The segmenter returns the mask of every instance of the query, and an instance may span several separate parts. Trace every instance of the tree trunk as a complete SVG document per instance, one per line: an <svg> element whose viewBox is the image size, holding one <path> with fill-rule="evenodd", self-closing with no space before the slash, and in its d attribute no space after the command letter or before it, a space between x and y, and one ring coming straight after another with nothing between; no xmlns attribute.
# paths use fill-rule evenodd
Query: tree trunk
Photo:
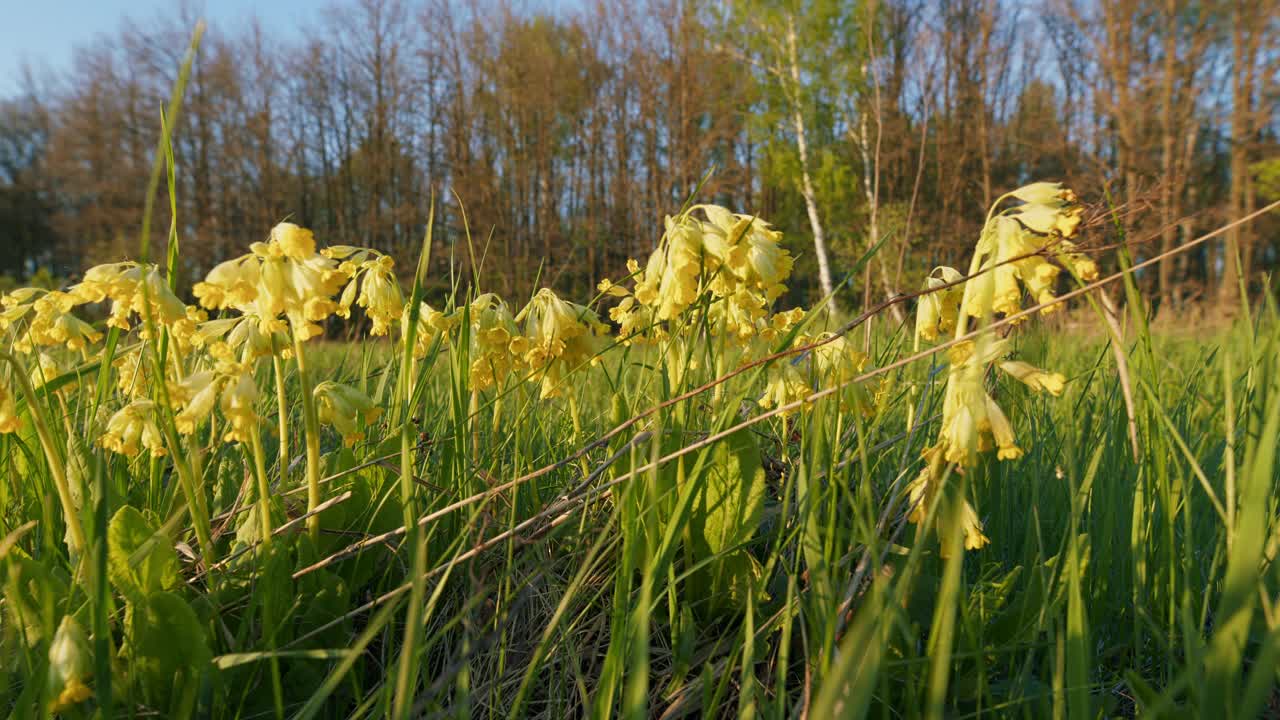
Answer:
<svg viewBox="0 0 1280 720"><path fill-rule="evenodd" d="M789 59L789 69L792 85L790 93L793 129L796 134L797 145L801 169L801 190L814 239L815 255L818 265L820 287L824 296L830 298L827 307L832 314L837 314L839 310L834 295L824 233L816 203L816 196L809 171L807 140L800 99L800 80L796 47L796 36L793 18L789 16L787 36Z"/></svg>

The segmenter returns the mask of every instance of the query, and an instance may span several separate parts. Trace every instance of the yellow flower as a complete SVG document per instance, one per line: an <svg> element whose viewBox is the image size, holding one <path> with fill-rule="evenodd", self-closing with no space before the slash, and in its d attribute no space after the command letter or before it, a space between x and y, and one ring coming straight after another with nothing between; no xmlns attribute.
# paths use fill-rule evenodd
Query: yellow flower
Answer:
<svg viewBox="0 0 1280 720"><path fill-rule="evenodd" d="M624 287L615 284L610 280L606 278L600 281L597 285L597 290L603 295L607 295L615 297L627 297L630 293Z"/></svg>
<svg viewBox="0 0 1280 720"><path fill-rule="evenodd" d="M349 274L332 258L316 252L314 238L310 231L290 223L281 223L271 230L269 241L251 243L249 254L222 263L211 270L205 280L194 287L193 292L204 307L211 309L232 308L246 314L256 314L268 319L286 316L299 340L304 341L324 333L319 323L341 309L334 297L349 279Z"/></svg>
<svg viewBox="0 0 1280 720"><path fill-rule="evenodd" d="M149 312L151 321L162 325L170 326L187 318L187 308L172 291L155 264L142 265L131 261L97 266L86 272L84 280L68 290L76 303L101 302L109 299L112 303L108 325L127 331L134 315L145 320Z"/></svg>
<svg viewBox="0 0 1280 720"><path fill-rule="evenodd" d="M203 306L212 310L231 308L245 311L246 307L257 299L261 264L255 255L249 254L219 264L208 273L205 280L194 285L193 292Z"/></svg>
<svg viewBox="0 0 1280 720"><path fill-rule="evenodd" d="M786 359L781 359L768 368L765 392L757 401L759 406L766 409L782 407L807 398L812 392L812 388L794 364ZM793 415L797 408L793 408L780 413L784 416Z"/></svg>
<svg viewBox="0 0 1280 720"><path fill-rule="evenodd" d="M607 333L608 329L589 308L560 299L550 289L542 288L514 319L516 323L523 323L523 336L513 339L511 347L535 373L530 379L541 381L541 398L557 396L561 390L561 381L566 375L584 364L593 361L601 348L600 337Z"/></svg>
<svg viewBox="0 0 1280 720"><path fill-rule="evenodd" d="M944 396L941 445L947 461L966 466L975 464L978 452L989 449L993 439L998 450L998 459L1016 459L1024 453L1016 444L1011 425L999 407L987 393L983 383L986 368L1007 353L1009 340L991 341L985 337L976 347L973 343L962 343L953 347L951 368Z"/></svg>
<svg viewBox="0 0 1280 720"><path fill-rule="evenodd" d="M155 404L149 400L140 398L134 400L111 416L107 423L105 431L98 441L101 446L110 451L130 457L134 457L144 448L150 451L151 457L162 457L167 454L161 433L157 424Z"/></svg>
<svg viewBox="0 0 1280 720"><path fill-rule="evenodd" d="M38 389L59 376L64 372L62 366L55 357L45 352L40 352L36 357L36 361L30 372L30 379L33 387Z"/></svg>
<svg viewBox="0 0 1280 720"><path fill-rule="evenodd" d="M515 322L506 304L496 294L486 293L476 298L467 306L471 324L470 333L470 383L473 389L483 390L502 384L516 367L521 359L510 351L511 340L517 333Z"/></svg>
<svg viewBox="0 0 1280 720"><path fill-rule="evenodd" d="M999 363L999 368L1025 384L1034 391L1044 391L1056 397L1061 395L1065 387L1065 378L1062 374L1046 372L1027 363L1019 361L1005 361Z"/></svg>
<svg viewBox="0 0 1280 720"><path fill-rule="evenodd" d="M974 509L966 500L962 500L958 511L963 545L965 550L978 550L990 543L989 539L983 532L983 525ZM940 541L940 556L944 559L951 557L953 552L952 532L948 520L940 517L937 530Z"/></svg>
<svg viewBox="0 0 1280 720"><path fill-rule="evenodd" d="M366 310L373 323L371 335L378 336L385 335L401 313L404 303L398 282L393 271L394 261L390 256L382 255L376 259L367 262L357 303Z"/></svg>
<svg viewBox="0 0 1280 720"><path fill-rule="evenodd" d="M1043 205L1053 207L1061 207L1075 204L1076 198L1075 194L1060 183L1052 182L1035 182L1012 191L1010 195L1017 199L1029 204Z"/></svg>
<svg viewBox="0 0 1280 720"><path fill-rule="evenodd" d="M48 650L49 664L48 668L49 688L54 697L50 704L50 712L59 713L91 698L92 692L85 684L92 671L92 655L86 634L72 615L65 615L62 620Z"/></svg>
<svg viewBox="0 0 1280 720"><path fill-rule="evenodd" d="M908 520L915 525L925 521L929 507L935 500L944 475L944 460L941 446L926 448L923 454L926 464L908 486ZM964 550L979 550L990 542L983 532L983 525L971 505L964 498L958 512ZM951 517L943 510L936 515L936 530L940 544L940 555L944 558L951 557L953 550Z"/></svg>
<svg viewBox="0 0 1280 720"><path fill-rule="evenodd" d="M326 381L318 384L315 388L313 394L317 402L319 421L333 425L342 437L345 445L350 446L365 436L362 428L380 417L381 411L366 394L352 387L331 381Z"/></svg>
<svg viewBox="0 0 1280 720"><path fill-rule="evenodd" d="M447 334L457 325L457 314L448 314L434 309L425 302L421 302L418 315L414 353L414 358L421 359L426 357L438 337L445 343L448 339ZM401 334L407 336L410 304L406 304L401 317Z"/></svg>
<svg viewBox="0 0 1280 720"><path fill-rule="evenodd" d="M185 435L193 433L197 425L211 414L218 401L218 395L221 385L221 380L214 372L205 371L191 374L182 381L170 386L169 397L171 403L181 410L175 416L175 424L178 432Z"/></svg>
<svg viewBox="0 0 1280 720"><path fill-rule="evenodd" d="M13 433L22 428L22 422L17 413L16 399L11 387L4 379L0 377L0 433Z"/></svg>
<svg viewBox="0 0 1280 720"><path fill-rule="evenodd" d="M227 381L220 400L221 409L230 426L224 435L224 441L245 443L252 442L254 432L256 433L259 420L255 407L259 394L257 386L248 367L242 367L234 376Z"/></svg>
<svg viewBox="0 0 1280 720"><path fill-rule="evenodd" d="M941 333L947 333L954 329L960 300L964 287L958 283L964 277L955 269L945 266L939 266L933 270L926 279L922 289L924 293L919 297L916 313L916 333L922 340L935 341Z"/></svg>
<svg viewBox="0 0 1280 720"><path fill-rule="evenodd" d="M697 224L686 217L679 218L666 217L666 231L663 241L650 257L645 270L637 285L636 296L641 303L653 307L657 320L669 320L677 316L698 298L699 278L702 268L702 253L701 236Z"/></svg>
<svg viewBox="0 0 1280 720"><path fill-rule="evenodd" d="M274 227L271 232L271 240L277 244L284 255L294 260L305 261L316 254L316 245L313 234L310 230L288 222L281 222Z"/></svg>

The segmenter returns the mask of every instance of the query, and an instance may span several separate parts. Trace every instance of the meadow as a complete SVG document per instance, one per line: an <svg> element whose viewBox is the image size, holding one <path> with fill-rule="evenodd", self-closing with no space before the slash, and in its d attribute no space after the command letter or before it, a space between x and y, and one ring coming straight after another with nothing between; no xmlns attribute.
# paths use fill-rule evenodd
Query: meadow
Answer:
<svg viewBox="0 0 1280 720"><path fill-rule="evenodd" d="M576 302L545 288L516 303L486 292L484 274L447 279L453 292L433 305L425 300L431 223L419 258L393 258L371 248L333 245L292 223L280 223L180 296L175 284L181 241L175 224L157 262L144 239L136 259L90 268L69 287L16 289L3 296L0 390L0 564L3 580L0 703L12 717L1045 717L1259 715L1274 711L1280 632L1276 457L1280 428L1280 319L1270 292L1231 323L1189 336L1153 332L1125 239L1104 208L1093 223L1071 189L1043 181L1010 190L991 207L966 269L939 268L919 280L920 293L892 300L911 312L897 324L880 304L851 319L778 303L794 266L787 240L762 217L693 201L654 226L654 252ZM175 172L162 138L152 189ZM874 247L846 274L858 278Z"/></svg>

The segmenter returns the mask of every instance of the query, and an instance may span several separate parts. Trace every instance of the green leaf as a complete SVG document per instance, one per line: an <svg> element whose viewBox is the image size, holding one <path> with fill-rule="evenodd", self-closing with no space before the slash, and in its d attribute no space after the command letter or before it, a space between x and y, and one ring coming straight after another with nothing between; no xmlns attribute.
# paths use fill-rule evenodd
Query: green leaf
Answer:
<svg viewBox="0 0 1280 720"><path fill-rule="evenodd" d="M168 592L154 592L134 608L131 617L130 645L124 649L126 659L130 658L131 680L137 684L149 705L170 710L169 716L187 715L193 705L200 678L209 667L212 657L203 628L197 615L188 603L176 594Z"/></svg>
<svg viewBox="0 0 1280 720"><path fill-rule="evenodd" d="M702 503L696 508L693 526L700 529L707 556L712 556L708 569L712 599L727 600L734 608L743 605L761 573L760 564L743 546L753 539L763 517L765 492L765 476L759 450L750 431L744 429L730 435L717 445L707 471Z"/></svg>
<svg viewBox="0 0 1280 720"><path fill-rule="evenodd" d="M158 531L157 526L136 509L126 506L119 509L108 524L108 547L109 551L108 570L112 584L133 604L139 604L151 594L175 588L179 583L179 561L170 539Z"/></svg>

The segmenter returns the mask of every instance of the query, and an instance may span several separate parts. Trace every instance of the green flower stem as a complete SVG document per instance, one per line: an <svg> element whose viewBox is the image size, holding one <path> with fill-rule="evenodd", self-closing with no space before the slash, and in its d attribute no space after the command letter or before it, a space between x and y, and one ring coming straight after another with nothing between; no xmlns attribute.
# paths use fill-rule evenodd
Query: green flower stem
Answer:
<svg viewBox="0 0 1280 720"><path fill-rule="evenodd" d="M288 475L290 460L288 434L289 430L288 419L288 398L286 393L284 364L278 352L274 352L272 357L278 408L278 425L279 443L278 458L281 487L284 488L288 486Z"/></svg>
<svg viewBox="0 0 1280 720"><path fill-rule="evenodd" d="M295 334L293 338L296 362L298 369L304 418L304 429L306 449L306 461L308 508L308 513L312 513L320 503L320 436L318 416L313 395L313 386L307 367L303 344ZM313 541L319 541L320 519L318 515L312 514L307 519L307 528Z"/></svg>
<svg viewBox="0 0 1280 720"><path fill-rule="evenodd" d="M263 548L270 547L272 540L272 525L270 517L270 510L269 489L263 448L259 431L255 429L252 436L252 450L258 487L259 517L262 534L262 544Z"/></svg>

